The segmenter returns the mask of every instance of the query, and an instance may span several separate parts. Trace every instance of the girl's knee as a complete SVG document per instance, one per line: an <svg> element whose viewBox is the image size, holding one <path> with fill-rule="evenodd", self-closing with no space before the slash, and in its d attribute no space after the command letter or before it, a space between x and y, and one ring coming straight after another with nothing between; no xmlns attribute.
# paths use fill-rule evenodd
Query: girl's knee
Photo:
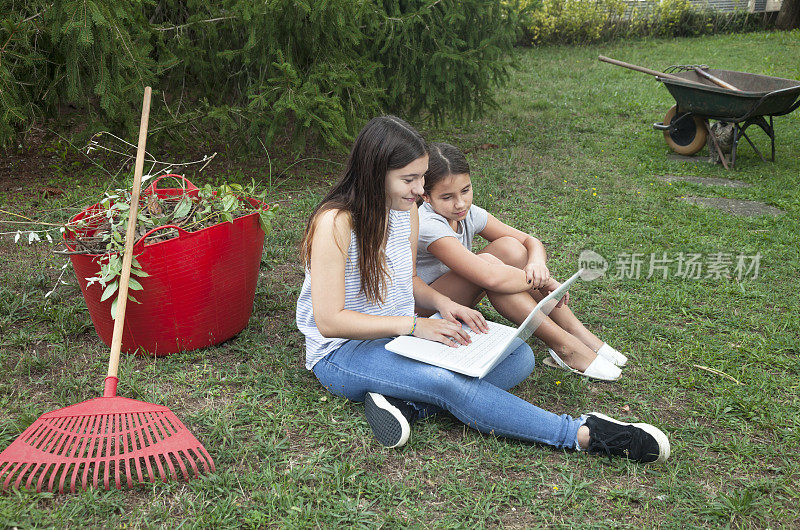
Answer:
<svg viewBox="0 0 800 530"><path fill-rule="evenodd" d="M460 401L469 390L475 379L441 368L429 372L427 379L429 393L430 392L444 404Z"/></svg>
<svg viewBox="0 0 800 530"><path fill-rule="evenodd" d="M503 264L502 260L496 256L487 252L488 253L484 253L478 254L478 257L483 260L491 264Z"/></svg>
<svg viewBox="0 0 800 530"><path fill-rule="evenodd" d="M514 371L520 373L525 373L527 377L533 370L535 366L535 355L530 346L523 342L510 354L508 359L514 368Z"/></svg>
<svg viewBox="0 0 800 530"><path fill-rule="evenodd" d="M521 366L519 371L526 371L529 373L533 371L536 362L535 355L531 348L526 343L523 347L518 348L516 352L520 359L519 362Z"/></svg>
<svg viewBox="0 0 800 530"><path fill-rule="evenodd" d="M520 241L513 237L509 236L503 236L488 244L481 252L484 254L489 254L495 256L504 263L508 265L520 268L524 267L527 261L528 255L527 250Z"/></svg>

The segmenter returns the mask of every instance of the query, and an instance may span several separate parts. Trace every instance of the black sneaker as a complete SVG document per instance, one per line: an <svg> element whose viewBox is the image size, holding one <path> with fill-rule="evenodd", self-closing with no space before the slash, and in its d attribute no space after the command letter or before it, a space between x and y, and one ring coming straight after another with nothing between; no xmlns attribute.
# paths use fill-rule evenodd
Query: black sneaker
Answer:
<svg viewBox="0 0 800 530"><path fill-rule="evenodd" d="M401 447L406 443L410 435L410 426L416 417L416 411L410 404L399 399L371 392L366 394L364 402L366 418L372 429L374 435L381 444L390 448Z"/></svg>
<svg viewBox="0 0 800 530"><path fill-rule="evenodd" d="M652 425L644 423L625 423L596 412L588 413L585 425L589 428L590 440L587 452L619 456L635 461L645 463L660 463L666 461L670 454L670 445L667 436L659 429Z"/></svg>

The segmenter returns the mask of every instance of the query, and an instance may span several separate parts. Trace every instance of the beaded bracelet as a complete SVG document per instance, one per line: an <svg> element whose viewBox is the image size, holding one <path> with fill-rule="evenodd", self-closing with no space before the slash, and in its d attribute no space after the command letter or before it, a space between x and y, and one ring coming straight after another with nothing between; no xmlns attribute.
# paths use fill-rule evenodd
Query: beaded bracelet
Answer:
<svg viewBox="0 0 800 530"><path fill-rule="evenodd" d="M413 335L414 332L417 326L417 314L414 314L413 319L412 327L408 335Z"/></svg>

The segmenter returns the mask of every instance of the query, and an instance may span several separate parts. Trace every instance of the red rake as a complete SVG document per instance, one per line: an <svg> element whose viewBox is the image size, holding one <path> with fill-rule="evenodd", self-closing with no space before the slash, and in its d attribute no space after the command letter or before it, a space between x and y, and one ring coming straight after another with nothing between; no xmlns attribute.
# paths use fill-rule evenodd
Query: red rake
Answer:
<svg viewBox="0 0 800 530"><path fill-rule="evenodd" d="M139 199L150 105L151 89L146 86L145 91L124 257L118 295L117 315L113 335L108 374L105 380L103 396L42 415L0 454L0 483L4 492L12 487L31 489L35 483L37 492L43 490L64 492L67 487L74 493L79 485L84 490L91 484L99 488L101 478L104 489L122 488L123 477L128 488L136 482L155 481L156 477L166 480L171 477L188 480L204 472L215 471L213 459L203 446L167 407L116 396L119 359L132 256L135 223Z"/></svg>

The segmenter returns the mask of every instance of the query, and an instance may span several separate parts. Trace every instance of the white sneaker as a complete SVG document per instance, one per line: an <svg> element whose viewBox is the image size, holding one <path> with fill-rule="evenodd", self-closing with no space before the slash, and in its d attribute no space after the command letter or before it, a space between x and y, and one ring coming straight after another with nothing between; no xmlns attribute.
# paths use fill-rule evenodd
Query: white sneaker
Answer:
<svg viewBox="0 0 800 530"><path fill-rule="evenodd" d="M612 347L606 343L602 343L604 344L598 349L597 354L603 357L611 362L615 365L619 367L624 367L628 360L626 356Z"/></svg>

